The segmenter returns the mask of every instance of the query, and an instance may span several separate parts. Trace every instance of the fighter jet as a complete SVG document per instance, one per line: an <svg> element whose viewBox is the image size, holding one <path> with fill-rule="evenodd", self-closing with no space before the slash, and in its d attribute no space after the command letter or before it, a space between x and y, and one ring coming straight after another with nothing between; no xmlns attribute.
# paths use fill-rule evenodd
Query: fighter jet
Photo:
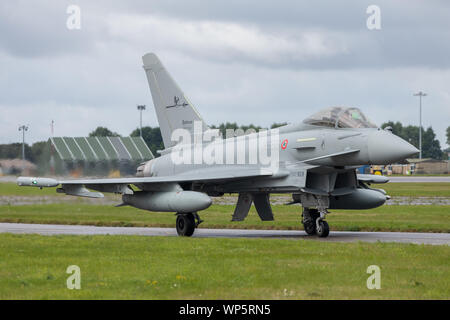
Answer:
<svg viewBox="0 0 450 320"><path fill-rule="evenodd" d="M155 54L149 53L143 56L143 65L149 85L165 148L159 152L160 156L142 164L137 169L136 177L124 178L60 180L49 178L19 177L17 182L19 186L58 187L57 192L75 196L99 198L106 192L122 194L123 204L150 211L176 213L176 229L179 236L191 236L202 221L198 213L212 205L212 197L219 197L227 193L239 195L231 221L241 221L246 218L253 203L260 218L264 221L275 220L269 199L272 193L292 193L292 201L288 204L300 204L303 208L301 221L307 234L325 237L329 235L329 226L325 219L331 209L370 209L383 205L389 197L384 190L370 187L374 184L389 182L385 176L358 174L356 169L363 165L384 165L401 161L418 153L417 149L388 130L383 130L372 123L358 108L332 107L318 112L298 123L289 124L279 128L245 135L218 136L205 142L203 137L213 132L175 82ZM265 147L271 161L251 161L260 150L256 146ZM209 151L210 157L204 157Z"/></svg>

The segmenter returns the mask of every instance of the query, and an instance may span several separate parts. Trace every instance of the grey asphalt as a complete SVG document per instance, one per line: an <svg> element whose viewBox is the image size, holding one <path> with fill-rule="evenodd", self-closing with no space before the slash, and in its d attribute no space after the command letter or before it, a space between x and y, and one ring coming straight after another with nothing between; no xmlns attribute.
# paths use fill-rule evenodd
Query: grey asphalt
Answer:
<svg viewBox="0 0 450 320"><path fill-rule="evenodd" d="M392 242L421 244L444 245L450 245L450 233L421 233L399 232L343 232L331 231L328 238L319 238L315 236L307 236L304 231L280 230L257 230L235 229L205 229L199 228L194 232L194 237L205 238L275 238L298 239L312 239L320 241L324 241L353 242L357 241L370 242ZM59 225L37 224L7 223L0 223L0 233L38 234L45 235L57 235L61 234L72 235L132 235L155 236L177 236L176 232L174 228L155 228L133 227L102 227L78 225Z"/></svg>

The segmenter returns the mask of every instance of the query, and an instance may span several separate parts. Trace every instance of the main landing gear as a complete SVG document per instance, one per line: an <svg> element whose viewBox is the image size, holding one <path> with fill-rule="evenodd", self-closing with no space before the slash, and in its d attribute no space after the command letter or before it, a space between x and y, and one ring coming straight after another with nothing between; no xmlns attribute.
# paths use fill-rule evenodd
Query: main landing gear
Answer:
<svg viewBox="0 0 450 320"><path fill-rule="evenodd" d="M303 208L303 212L302 217L303 217L302 222L303 223L305 232L309 235L313 235L316 234L320 237L327 237L329 234L329 227L328 223L324 219L327 212L322 212L320 213L318 209L308 208Z"/></svg>
<svg viewBox="0 0 450 320"><path fill-rule="evenodd" d="M190 212L188 213L177 213L176 223L176 227L177 233L180 236L185 236L189 237L192 236L195 230L202 221L199 216L196 212Z"/></svg>

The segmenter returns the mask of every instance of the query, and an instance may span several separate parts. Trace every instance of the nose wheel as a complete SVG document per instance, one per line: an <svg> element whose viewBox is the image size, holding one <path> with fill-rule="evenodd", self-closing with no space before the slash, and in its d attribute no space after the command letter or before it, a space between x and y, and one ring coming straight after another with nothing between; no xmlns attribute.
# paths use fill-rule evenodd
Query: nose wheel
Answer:
<svg viewBox="0 0 450 320"><path fill-rule="evenodd" d="M329 227L328 223L320 218L319 217L316 221L316 234L320 237L327 237L329 234Z"/></svg>
<svg viewBox="0 0 450 320"><path fill-rule="evenodd" d="M303 208L303 212L302 217L303 217L302 222L305 231L308 235L312 235L316 234L316 221L320 216L317 209L309 208Z"/></svg>
<svg viewBox="0 0 450 320"><path fill-rule="evenodd" d="M326 212L321 212L317 209L311 208L304 208L302 216L303 216L302 222L304 227L305 232L309 235L313 235L315 234L320 237L327 237L329 234L329 227L328 223L324 220Z"/></svg>

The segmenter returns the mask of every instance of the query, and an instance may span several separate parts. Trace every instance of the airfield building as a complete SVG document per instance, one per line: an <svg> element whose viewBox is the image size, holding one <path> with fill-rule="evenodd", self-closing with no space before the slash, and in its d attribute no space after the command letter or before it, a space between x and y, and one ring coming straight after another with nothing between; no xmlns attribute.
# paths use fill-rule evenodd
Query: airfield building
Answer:
<svg viewBox="0 0 450 320"><path fill-rule="evenodd" d="M143 137L53 137L48 140L48 146L40 159L38 168L40 168L41 174L60 175L69 175L74 177L85 176L106 176L110 177L131 176L135 174L137 166L143 162L154 158L152 153L142 138Z"/></svg>

